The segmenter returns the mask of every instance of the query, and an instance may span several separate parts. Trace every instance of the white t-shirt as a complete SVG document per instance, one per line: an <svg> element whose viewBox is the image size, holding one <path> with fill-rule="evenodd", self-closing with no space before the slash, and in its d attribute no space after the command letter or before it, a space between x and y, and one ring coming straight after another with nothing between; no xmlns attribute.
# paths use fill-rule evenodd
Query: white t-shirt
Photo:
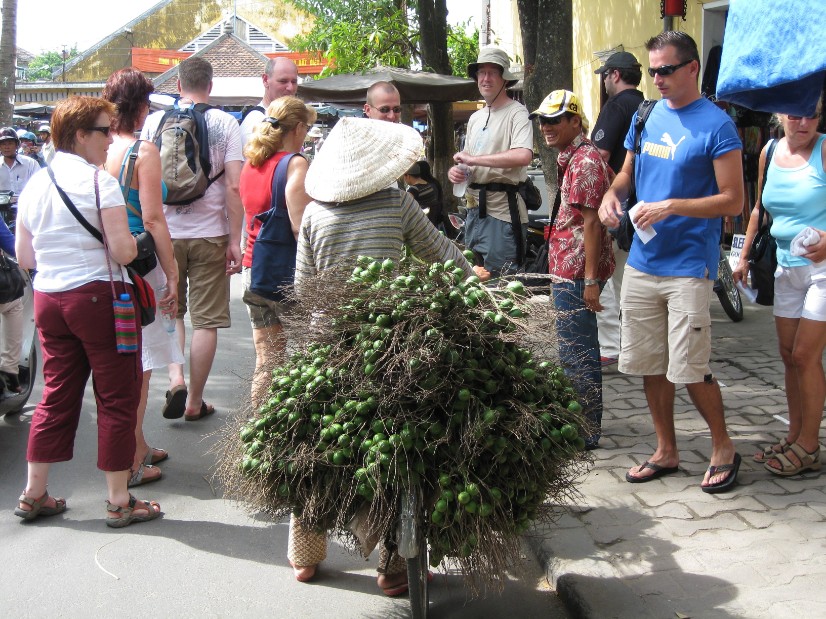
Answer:
<svg viewBox="0 0 826 619"><path fill-rule="evenodd" d="M93 281L110 281L103 245L81 225L60 197L46 170L42 169L31 178L19 197L17 219L32 235L38 273L33 282L34 289L43 292L60 292L74 289ZM94 175L97 168L78 155L57 151L51 164L57 183L88 222L100 231L101 221L95 202ZM105 171L98 171L98 182L101 209L117 207L124 208L123 194L117 180ZM112 260L113 279L129 278Z"/></svg>
<svg viewBox="0 0 826 619"><path fill-rule="evenodd" d="M266 114L256 109L254 109L249 112L240 125L242 136L242 148L245 148L252 136L257 125L262 121ZM265 109L267 107L262 99L257 105Z"/></svg>
<svg viewBox="0 0 826 619"><path fill-rule="evenodd" d="M172 239L190 239L218 237L230 234L225 205L225 174L210 185L203 197L188 205L164 205L164 211ZM232 116L218 109L208 109L205 115L209 140L210 163L212 168L210 177L213 178L223 171L225 162L237 161L244 162L241 147L241 133L237 120ZM141 139L152 140L165 112L161 111L154 113L147 118L141 133Z"/></svg>

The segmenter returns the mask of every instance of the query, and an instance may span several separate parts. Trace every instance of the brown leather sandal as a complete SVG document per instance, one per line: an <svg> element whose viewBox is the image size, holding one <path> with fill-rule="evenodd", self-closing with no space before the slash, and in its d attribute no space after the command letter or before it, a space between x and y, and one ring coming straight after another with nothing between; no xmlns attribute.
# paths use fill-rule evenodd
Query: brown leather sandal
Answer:
<svg viewBox="0 0 826 619"><path fill-rule="evenodd" d="M48 492L45 492L43 496L38 499L32 499L26 496L24 491L20 496L18 502L29 506L30 510L26 510L18 506L14 511L15 515L27 521L31 521L41 516L51 516L59 514L66 510L66 501L62 498L55 498L55 507L49 507L45 505L49 498Z"/></svg>
<svg viewBox="0 0 826 619"><path fill-rule="evenodd" d="M119 506L106 501L106 525L113 528L123 528L134 522L146 522L158 518L161 514L161 509L160 504L156 501L137 500L134 496L130 494L129 504L125 507ZM145 510L149 513L145 515L139 515L135 514L135 510Z"/></svg>

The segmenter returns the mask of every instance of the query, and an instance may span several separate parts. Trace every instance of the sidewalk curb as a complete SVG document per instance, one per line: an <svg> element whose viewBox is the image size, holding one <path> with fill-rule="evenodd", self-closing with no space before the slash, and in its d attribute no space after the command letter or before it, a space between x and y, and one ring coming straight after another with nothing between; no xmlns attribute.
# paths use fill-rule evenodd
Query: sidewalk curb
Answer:
<svg viewBox="0 0 826 619"><path fill-rule="evenodd" d="M564 529L564 535L544 534L525 535L526 542L544 571L547 579L568 611L572 619L660 619L673 615L673 611L656 604L654 609L649 601L640 597L629 588L606 558L598 559L605 554L598 549L589 535L583 529ZM583 557L573 560L564 557Z"/></svg>

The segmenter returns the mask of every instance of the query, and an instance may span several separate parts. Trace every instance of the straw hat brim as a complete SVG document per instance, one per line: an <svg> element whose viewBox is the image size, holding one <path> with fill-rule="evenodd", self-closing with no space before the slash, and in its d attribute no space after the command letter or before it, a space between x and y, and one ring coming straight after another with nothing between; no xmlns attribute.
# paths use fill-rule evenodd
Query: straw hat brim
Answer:
<svg viewBox="0 0 826 619"><path fill-rule="evenodd" d="M322 148L314 159L306 175L305 190L314 200L324 202L344 202L359 199L386 188L393 182L403 176L410 166L423 157L423 144L420 134L412 127L387 121L350 117L341 119L329 133Z"/></svg>

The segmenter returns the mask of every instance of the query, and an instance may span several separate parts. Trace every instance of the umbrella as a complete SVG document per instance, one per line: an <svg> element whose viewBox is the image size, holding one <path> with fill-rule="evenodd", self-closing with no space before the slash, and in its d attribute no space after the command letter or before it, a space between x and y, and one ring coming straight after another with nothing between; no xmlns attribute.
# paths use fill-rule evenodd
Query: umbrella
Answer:
<svg viewBox="0 0 826 619"><path fill-rule="evenodd" d="M814 115L826 78L826 38L821 31L826 20L826 2L822 0L732 0L727 19L717 90L717 98L756 110L806 116Z"/></svg>
<svg viewBox="0 0 826 619"><path fill-rule="evenodd" d="M399 91L403 103L449 102L479 99L479 93L475 81L465 78L391 67L379 67L362 74L341 74L319 80L299 84L297 95L305 100L339 103L363 103L366 99L366 91L373 84L379 81L386 81L394 84Z"/></svg>

